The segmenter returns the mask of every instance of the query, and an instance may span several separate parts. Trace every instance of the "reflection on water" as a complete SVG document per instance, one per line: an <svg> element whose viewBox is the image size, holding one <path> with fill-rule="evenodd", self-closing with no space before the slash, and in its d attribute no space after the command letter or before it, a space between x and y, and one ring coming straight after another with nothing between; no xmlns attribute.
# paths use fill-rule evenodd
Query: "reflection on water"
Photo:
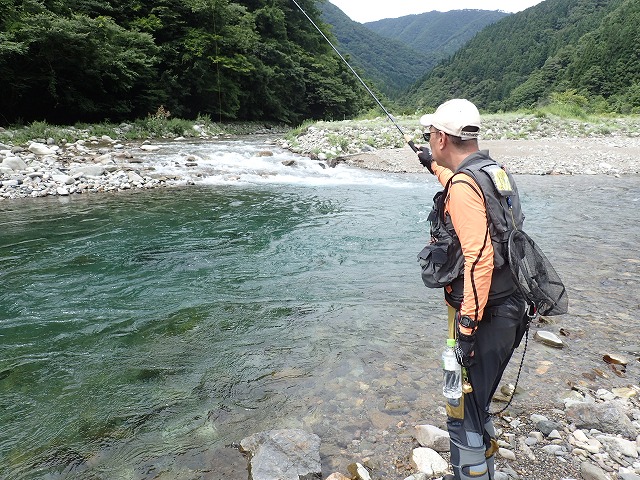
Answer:
<svg viewBox="0 0 640 480"><path fill-rule="evenodd" d="M231 185L72 198L64 203L52 198L0 204L0 252L3 262L0 308L0 423L0 462L7 478L155 478L165 474L174 478L203 478L224 463L228 445L259 430L294 427L307 429L321 435L323 464L327 474L361 458L362 451L382 452L401 422L408 426L427 421L442 425L439 353L446 337L441 293L423 288L415 258L427 236L426 217L437 185L430 178L357 173L370 176L371 181L329 185L307 184ZM569 333L565 350L555 350L530 341L521 381L527 397L515 403L549 402L549 381L560 391L567 381L589 381L581 374L602 367L602 354L640 352L640 346L629 327L640 304L639 229L635 216L640 196L638 178L580 177L519 177L527 229L549 257L569 288L570 313L541 328ZM599 379L605 387L632 382L632 378ZM504 380L514 381L518 365L513 361ZM638 376L634 364L628 376Z"/></svg>

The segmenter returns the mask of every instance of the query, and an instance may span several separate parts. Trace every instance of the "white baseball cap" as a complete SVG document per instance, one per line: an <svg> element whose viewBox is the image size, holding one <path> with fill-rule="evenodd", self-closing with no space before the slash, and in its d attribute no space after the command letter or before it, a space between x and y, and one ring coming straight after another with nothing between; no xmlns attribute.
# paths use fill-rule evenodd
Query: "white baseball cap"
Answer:
<svg viewBox="0 0 640 480"><path fill-rule="evenodd" d="M435 128L448 134L459 137L464 140L474 139L478 138L481 122L479 111L475 105L466 99L452 99L440 105L434 113L425 115L420 118L420 124L425 127L433 126Z"/></svg>

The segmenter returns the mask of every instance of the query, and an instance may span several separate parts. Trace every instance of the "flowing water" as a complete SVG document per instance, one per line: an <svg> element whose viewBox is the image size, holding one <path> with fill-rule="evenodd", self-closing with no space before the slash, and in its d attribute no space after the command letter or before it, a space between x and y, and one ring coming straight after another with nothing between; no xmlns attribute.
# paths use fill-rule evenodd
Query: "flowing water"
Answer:
<svg viewBox="0 0 640 480"><path fill-rule="evenodd" d="M196 186L112 194L0 202L0 477L10 479L56 479L247 478L227 456L228 446L253 433L275 428L302 428L320 435L324 474L339 470L368 454L383 454L399 424L410 426L425 421L443 424L439 356L447 335L441 292L427 290L421 283L416 255L428 238L427 214L438 183L428 176L385 174L348 168L323 169L317 162L279 150L254 139L211 143L166 145L146 158L165 174L182 170L186 153L200 157L192 179ZM518 181L527 218L526 229L546 252L568 287L571 311L553 324L533 327L566 332L567 347L559 351L530 340L522 378L526 402L547 402L569 382L590 382L582 373L604 368L601 358L606 353L638 354L635 326L640 299L640 227L636 219L640 200L640 180L636 177L520 177ZM612 374L598 380L605 387L638 382L636 358L623 379ZM513 382L518 361L511 363L504 380Z"/></svg>

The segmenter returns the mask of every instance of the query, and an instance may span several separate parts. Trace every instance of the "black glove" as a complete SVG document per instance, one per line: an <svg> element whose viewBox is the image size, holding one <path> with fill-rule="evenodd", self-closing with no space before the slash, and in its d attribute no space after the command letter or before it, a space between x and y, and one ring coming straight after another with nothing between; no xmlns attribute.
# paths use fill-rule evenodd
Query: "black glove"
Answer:
<svg viewBox="0 0 640 480"><path fill-rule="evenodd" d="M435 174L434 173L431 166L433 160L431 152L429 148L424 146L419 148L418 158L421 164L428 169L431 174Z"/></svg>
<svg viewBox="0 0 640 480"><path fill-rule="evenodd" d="M470 367L475 364L474 352L475 344L475 332L470 335L465 335L458 330L457 335L456 344L454 349L458 363L465 367Z"/></svg>

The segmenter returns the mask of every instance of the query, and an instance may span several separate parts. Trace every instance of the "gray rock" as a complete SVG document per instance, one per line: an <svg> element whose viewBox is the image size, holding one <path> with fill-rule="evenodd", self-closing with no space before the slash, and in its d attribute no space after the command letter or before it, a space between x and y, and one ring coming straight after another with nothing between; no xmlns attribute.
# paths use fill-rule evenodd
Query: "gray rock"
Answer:
<svg viewBox="0 0 640 480"><path fill-rule="evenodd" d="M418 472L406 478L405 480L429 480L429 476L426 473L422 472Z"/></svg>
<svg viewBox="0 0 640 480"><path fill-rule="evenodd" d="M622 438L605 435L600 435L595 438L604 445L606 450L610 452L616 452L629 457L638 458L638 448L635 440L633 441L627 440Z"/></svg>
<svg viewBox="0 0 640 480"><path fill-rule="evenodd" d="M53 175L52 176L52 180L60 184L69 185L70 185L74 184L75 180L72 176L67 175L63 174L55 174Z"/></svg>
<svg viewBox="0 0 640 480"><path fill-rule="evenodd" d="M76 177L84 175L97 177L103 175L106 169L101 165L88 165L75 168L70 172L72 176Z"/></svg>
<svg viewBox="0 0 640 480"><path fill-rule="evenodd" d="M450 449L450 438L448 432L432 425L419 425L415 427L415 438L421 446L430 448L438 452L448 452Z"/></svg>
<svg viewBox="0 0 640 480"><path fill-rule="evenodd" d="M411 465L419 471L426 473L428 475L442 475L448 470L448 463L435 451L429 448L423 447L413 449L411 457Z"/></svg>
<svg viewBox="0 0 640 480"><path fill-rule="evenodd" d="M640 480L640 475L639 475L632 473L619 473L619 479L622 480Z"/></svg>
<svg viewBox="0 0 640 480"><path fill-rule="evenodd" d="M550 420L546 417L542 415L534 414L530 417L536 428L539 431L546 436L550 435L552 431L561 429L563 427L558 423Z"/></svg>
<svg viewBox="0 0 640 480"><path fill-rule="evenodd" d="M581 465L581 475L583 480L611 480L611 478L605 471L598 467L588 462L583 462Z"/></svg>
<svg viewBox="0 0 640 480"><path fill-rule="evenodd" d="M18 186L22 184L23 183L21 180L17 179L9 179L11 180L0 181L0 184L3 186Z"/></svg>
<svg viewBox="0 0 640 480"><path fill-rule="evenodd" d="M551 455L561 456L565 454L566 450L564 446L552 444L553 445L548 445L544 446L541 450Z"/></svg>
<svg viewBox="0 0 640 480"><path fill-rule="evenodd" d="M496 480L499 478L498 475L499 474L505 475L506 473L508 479L520 480L521 478L520 476L513 468L509 467L503 467L500 472L496 472Z"/></svg>
<svg viewBox="0 0 640 480"><path fill-rule="evenodd" d="M507 460L515 461L516 460L516 456L514 452L508 449L504 448L499 448L498 452L501 457L506 459Z"/></svg>
<svg viewBox="0 0 640 480"><path fill-rule="evenodd" d="M15 171L25 170L27 167L26 163L19 157L15 156L11 156L6 158L2 161L2 166L10 168Z"/></svg>
<svg viewBox="0 0 640 480"><path fill-rule="evenodd" d="M586 403L576 403L567 407L566 412L566 417L568 421L574 423L577 428L588 428L596 429L602 432L621 435L627 438L631 438L635 439L638 434L638 430L626 414L623 408L618 404L614 402L600 403L594 404Z"/></svg>
<svg viewBox="0 0 640 480"><path fill-rule="evenodd" d="M316 435L300 430L272 430L255 434L242 440L240 445L242 450L250 455L250 480L310 480L321 477L320 448L320 438Z"/></svg>
<svg viewBox="0 0 640 480"><path fill-rule="evenodd" d="M55 153L55 150L42 143L34 142L29 145L28 150L33 153L37 155L51 155Z"/></svg>

